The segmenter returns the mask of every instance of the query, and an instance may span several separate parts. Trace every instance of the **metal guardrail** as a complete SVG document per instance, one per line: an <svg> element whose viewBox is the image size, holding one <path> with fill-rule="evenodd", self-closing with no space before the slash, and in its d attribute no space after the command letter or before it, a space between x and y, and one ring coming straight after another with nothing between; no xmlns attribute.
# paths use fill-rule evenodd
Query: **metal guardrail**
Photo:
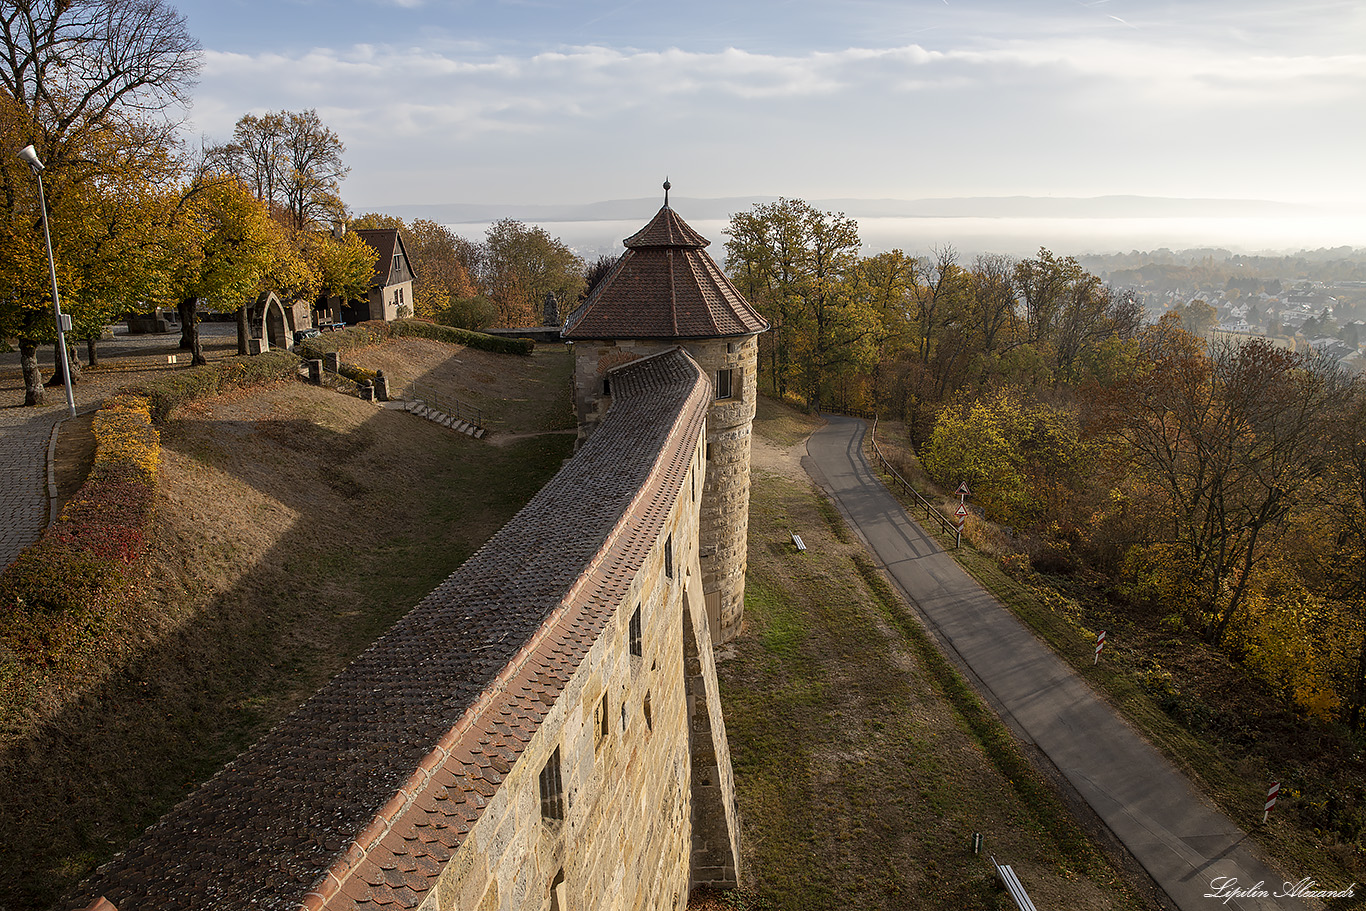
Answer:
<svg viewBox="0 0 1366 911"><path fill-rule="evenodd" d="M414 381L405 388L402 398L409 401L418 400L448 416L478 427L488 428L482 410L470 404L451 396L442 395L432 386L420 384Z"/></svg>
<svg viewBox="0 0 1366 911"><path fill-rule="evenodd" d="M875 416L872 423L871 440L872 450L880 465L901 487L914 501L924 509L927 517L936 519L944 533L951 537L956 537L957 531L957 525L953 523L936 507L922 495L894 469L889 461L882 453L876 439L877 418Z"/></svg>

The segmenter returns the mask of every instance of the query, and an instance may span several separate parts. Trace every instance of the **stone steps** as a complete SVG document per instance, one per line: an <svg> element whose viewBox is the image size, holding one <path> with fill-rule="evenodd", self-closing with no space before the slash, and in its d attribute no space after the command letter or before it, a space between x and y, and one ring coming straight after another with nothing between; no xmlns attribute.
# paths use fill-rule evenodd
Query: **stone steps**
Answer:
<svg viewBox="0 0 1366 911"><path fill-rule="evenodd" d="M449 416L419 400L407 401L405 407L406 411L433 422L476 439L482 439L487 433L486 429L473 423Z"/></svg>

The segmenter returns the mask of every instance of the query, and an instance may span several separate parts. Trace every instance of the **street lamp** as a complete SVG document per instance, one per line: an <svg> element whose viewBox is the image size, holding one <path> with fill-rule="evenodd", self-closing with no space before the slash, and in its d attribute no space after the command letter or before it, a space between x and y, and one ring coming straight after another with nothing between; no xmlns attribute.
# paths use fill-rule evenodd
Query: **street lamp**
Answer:
<svg viewBox="0 0 1366 911"><path fill-rule="evenodd" d="M61 313L59 300L55 266L50 236L43 183L41 177L44 166L38 158L34 146L29 144L17 154L32 170L38 182L40 197L40 205L52 287L52 304L58 342L58 360L63 377L69 415L74 418L76 413L65 340L65 329L68 328L69 317Z"/></svg>

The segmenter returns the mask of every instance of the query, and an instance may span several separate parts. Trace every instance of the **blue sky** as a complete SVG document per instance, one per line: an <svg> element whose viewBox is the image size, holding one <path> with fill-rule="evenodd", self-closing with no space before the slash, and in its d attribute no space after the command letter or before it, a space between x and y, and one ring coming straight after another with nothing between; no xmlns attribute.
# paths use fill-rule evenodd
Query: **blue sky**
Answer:
<svg viewBox="0 0 1366 911"><path fill-rule="evenodd" d="M1086 196L1121 194L1282 200L1366 212L1366 4L1353 1L919 0L616 2L437 0L174 0L206 51L189 128L214 140L226 139L242 113L315 108L347 145L344 197L357 210L418 203L571 203L654 195L666 173L680 195L905 198L995 195Z"/></svg>

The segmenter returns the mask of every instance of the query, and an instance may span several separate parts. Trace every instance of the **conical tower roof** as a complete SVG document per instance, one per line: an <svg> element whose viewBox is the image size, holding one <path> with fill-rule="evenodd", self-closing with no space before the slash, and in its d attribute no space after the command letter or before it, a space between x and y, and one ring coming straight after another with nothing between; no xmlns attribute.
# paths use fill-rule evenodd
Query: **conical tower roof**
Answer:
<svg viewBox="0 0 1366 911"><path fill-rule="evenodd" d="M769 329L769 323L746 301L704 249L710 242L688 225L669 207L667 202L647 225L623 242L626 248L612 272L600 282L586 301L568 317L561 335L567 339L665 339L720 338L752 335Z"/></svg>

